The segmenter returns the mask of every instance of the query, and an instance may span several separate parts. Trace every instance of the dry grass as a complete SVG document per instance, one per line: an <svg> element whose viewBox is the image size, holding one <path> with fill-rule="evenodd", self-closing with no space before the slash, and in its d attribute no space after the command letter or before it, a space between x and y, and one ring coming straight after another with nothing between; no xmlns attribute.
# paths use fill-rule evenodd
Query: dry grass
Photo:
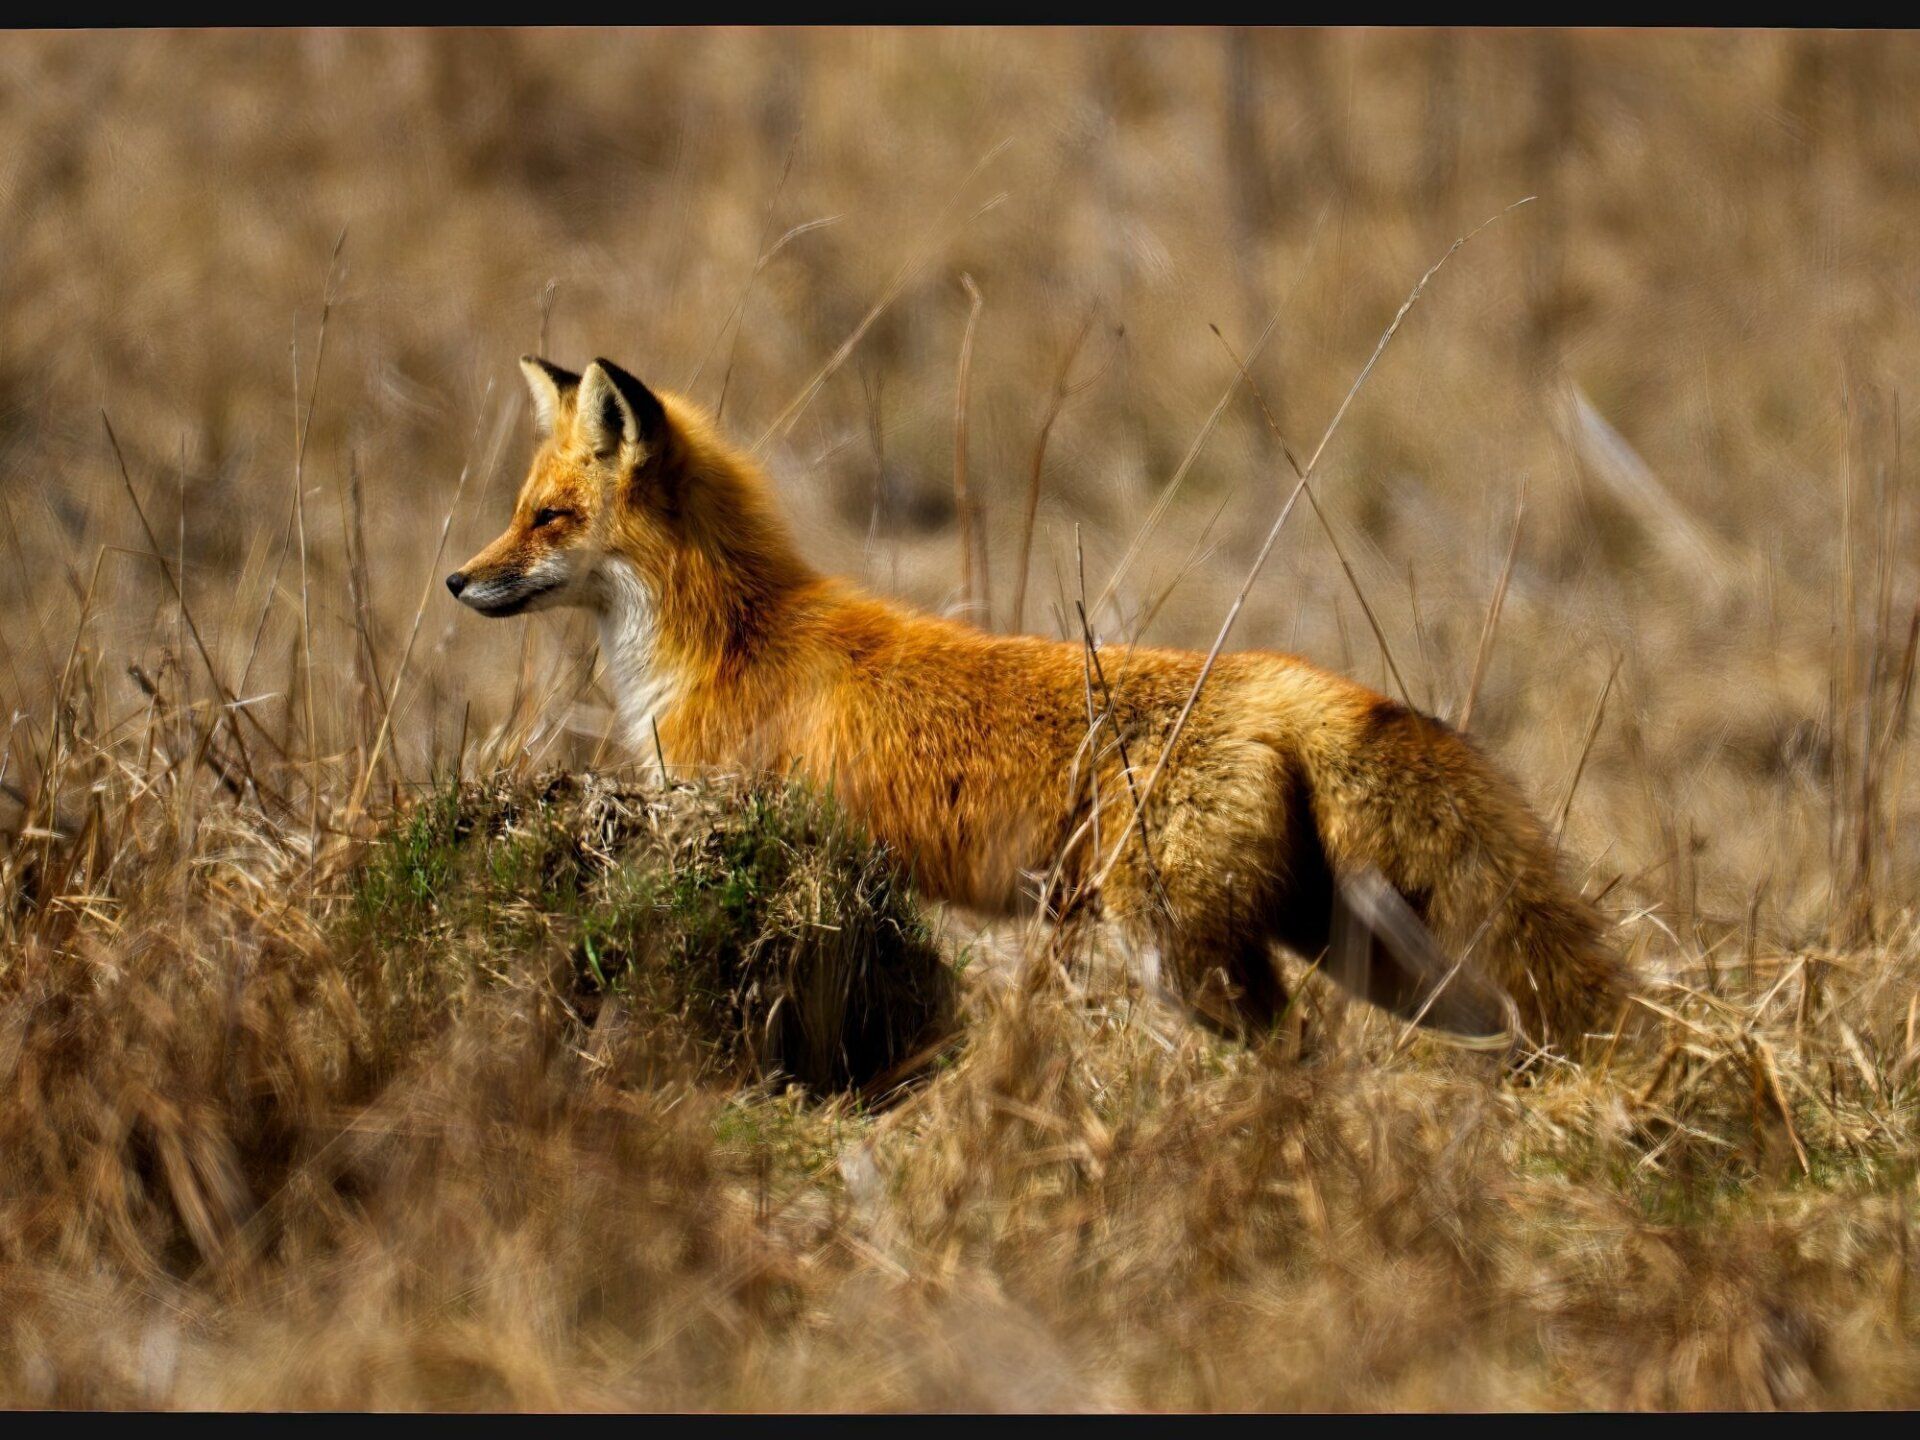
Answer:
<svg viewBox="0 0 1920 1440"><path fill-rule="evenodd" d="M1316 987L1308 1053L1221 1043L1093 957L968 967L962 1042L905 1053L861 1093L755 1081L737 1059L768 1029L773 973L796 1008L840 988L832 956L766 961L783 936L824 923L920 931L849 846L800 811L734 792L623 790L564 782L430 797L360 858L313 869L266 819L225 811L186 853L159 804L135 830L96 833L92 911L44 903L17 916L5 985L0 1386L15 1403L219 1407L1275 1407L1914 1404L1920 1352L1908 1282L1920 1053L1911 1036L1913 968L1900 947L1846 961L1764 954L1662 989L1650 1024L1586 1071L1546 1065L1513 1074L1431 1043ZM926 1014L897 984L914 961L894 950L890 1013ZM719 896L765 888L748 919Z"/></svg>
<svg viewBox="0 0 1920 1440"><path fill-rule="evenodd" d="M10 36L0 44L0 554L0 1399L13 1404L448 1407L1376 1407L1902 1405L1920 1403L1913 1225L1920 1146L1920 810L1909 770L1920 547L1904 437L1920 342L1910 106L1920 44L1900 35L679 33ZM915 911L886 861L801 799L625 779L581 625L549 617L496 627L455 611L436 578L498 526L522 457L515 354L606 355L714 405L763 452L820 563L928 605L1076 637L1079 549L1103 640L1212 641L1288 489L1411 282L1460 233L1529 194L1432 282L1313 470L1314 524L1295 517L1238 617L1233 644L1286 646L1459 719L1524 780L1649 982L1635 1019L1583 1069L1541 1057L1510 1073L1305 984L1305 1038L1246 1051L1196 1031L1089 935L1051 946Z"/></svg>

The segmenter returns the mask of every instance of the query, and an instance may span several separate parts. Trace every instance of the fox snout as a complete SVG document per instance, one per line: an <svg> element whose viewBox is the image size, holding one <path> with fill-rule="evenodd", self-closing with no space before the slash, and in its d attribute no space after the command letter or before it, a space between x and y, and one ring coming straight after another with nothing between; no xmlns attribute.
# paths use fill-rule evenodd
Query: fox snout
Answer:
<svg viewBox="0 0 1920 1440"><path fill-rule="evenodd" d="M504 573L497 568L487 569L474 562L448 574L445 582L450 595L483 615L497 616L513 613L527 597L519 576L512 573Z"/></svg>
<svg viewBox="0 0 1920 1440"><path fill-rule="evenodd" d="M548 606L559 600L568 587L570 569L557 557L550 556L531 564L487 564L476 561L448 575L445 582L451 595L482 615L501 618Z"/></svg>

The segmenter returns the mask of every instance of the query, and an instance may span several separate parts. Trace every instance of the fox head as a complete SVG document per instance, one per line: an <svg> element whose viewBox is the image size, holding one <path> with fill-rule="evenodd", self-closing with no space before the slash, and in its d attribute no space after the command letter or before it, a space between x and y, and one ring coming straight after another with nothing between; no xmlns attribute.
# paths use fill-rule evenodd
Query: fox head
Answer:
<svg viewBox="0 0 1920 1440"><path fill-rule="evenodd" d="M486 616L501 617L565 605L598 606L608 580L607 565L615 551L633 549L633 532L672 487L665 472L679 457L665 406L642 382L607 360L596 360L579 376L534 356L520 360L533 400L537 450L506 531L445 580L452 595Z"/></svg>
<svg viewBox="0 0 1920 1440"><path fill-rule="evenodd" d="M800 558L777 514L765 477L751 458L728 444L696 404L672 394L657 394L621 367L601 358L576 375L541 359L526 356L520 362L532 395L537 444L507 530L445 580L453 596L486 616L501 617L562 606L587 607L600 622L601 643L625 726L638 735L645 711L703 677L738 676L755 657L783 641L797 598L821 580Z"/></svg>

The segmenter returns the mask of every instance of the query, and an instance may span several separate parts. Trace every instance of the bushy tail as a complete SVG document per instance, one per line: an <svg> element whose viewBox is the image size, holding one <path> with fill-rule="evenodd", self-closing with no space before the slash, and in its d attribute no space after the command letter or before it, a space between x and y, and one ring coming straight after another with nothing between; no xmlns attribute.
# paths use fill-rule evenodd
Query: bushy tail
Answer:
<svg viewBox="0 0 1920 1440"><path fill-rule="evenodd" d="M1374 979L1374 997L1404 1012L1428 1005L1421 1018L1451 1028L1449 1016L1484 1012L1490 987L1509 1001L1526 1038L1574 1050L1583 1035L1613 1026L1627 988L1627 969L1603 939L1603 920L1563 876L1556 846L1514 785L1448 725L1382 700L1369 709L1354 733L1309 744L1305 755L1310 803L1339 893L1335 930L1337 952L1341 918L1358 919L1400 961L1401 974L1419 982L1397 1001ZM1376 873L1420 920L1436 945L1423 960L1417 941L1394 937L1392 894L1368 881ZM1436 965L1452 973L1453 998L1430 1004ZM1419 926L1401 926L1421 938Z"/></svg>

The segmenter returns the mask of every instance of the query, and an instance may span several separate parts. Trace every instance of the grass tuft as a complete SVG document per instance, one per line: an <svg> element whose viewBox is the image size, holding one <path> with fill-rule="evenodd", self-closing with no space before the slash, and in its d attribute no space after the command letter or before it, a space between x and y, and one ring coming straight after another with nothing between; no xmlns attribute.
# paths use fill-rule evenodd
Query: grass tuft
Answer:
<svg viewBox="0 0 1920 1440"><path fill-rule="evenodd" d="M887 1086L938 1046L954 1025L954 979L897 865L823 797L796 786L683 785L664 791L627 788L589 778L558 776L528 785L470 785L438 789L381 833L354 875L347 927L351 943L368 955L403 956L417 972L498 972L504 957L546 958L561 968L569 996L590 1023L606 1003L639 1004L683 1022L711 1075L798 1083L814 1092Z"/></svg>

